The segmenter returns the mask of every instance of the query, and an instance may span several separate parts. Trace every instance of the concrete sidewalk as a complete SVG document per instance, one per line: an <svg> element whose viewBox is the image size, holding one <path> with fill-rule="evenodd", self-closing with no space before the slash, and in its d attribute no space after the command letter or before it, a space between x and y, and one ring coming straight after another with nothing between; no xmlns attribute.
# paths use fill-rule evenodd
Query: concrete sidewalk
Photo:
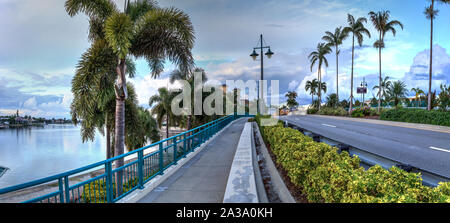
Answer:
<svg viewBox="0 0 450 223"><path fill-rule="evenodd" d="M248 119L244 118L235 122L217 137L210 142L203 150L185 164L176 172L164 181L157 187L137 202L141 203L222 203L226 187L230 169L232 164L235 152L245 123Z"/></svg>

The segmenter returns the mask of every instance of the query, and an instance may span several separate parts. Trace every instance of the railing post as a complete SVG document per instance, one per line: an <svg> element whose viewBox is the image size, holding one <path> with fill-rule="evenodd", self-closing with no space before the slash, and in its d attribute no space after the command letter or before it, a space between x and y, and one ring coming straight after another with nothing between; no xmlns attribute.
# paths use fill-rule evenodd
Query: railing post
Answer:
<svg viewBox="0 0 450 223"><path fill-rule="evenodd" d="M143 189L144 188L143 183L143 150L139 150L141 151L138 151L138 180L139 184L138 188L141 189Z"/></svg>
<svg viewBox="0 0 450 223"><path fill-rule="evenodd" d="M161 143L159 143L159 170L160 168L159 174L162 175L163 175L164 168L163 157L163 144Z"/></svg>
<svg viewBox="0 0 450 223"><path fill-rule="evenodd" d="M187 136L186 132L183 137L183 158L187 157L186 156L187 150L186 146L187 148L187 141L186 137L187 139L186 134Z"/></svg>
<svg viewBox="0 0 450 223"><path fill-rule="evenodd" d="M64 196L63 183L62 178L59 178L58 181L59 189L60 203L64 203L64 198L65 194Z"/></svg>
<svg viewBox="0 0 450 223"><path fill-rule="evenodd" d="M106 189L107 203L112 203L113 198L112 189L113 191L112 184L112 169L111 162L109 161L105 163L106 181Z"/></svg>
<svg viewBox="0 0 450 223"><path fill-rule="evenodd" d="M70 177L66 176L64 178L64 183L65 199L65 203L70 203L69 183L69 178Z"/></svg>
<svg viewBox="0 0 450 223"><path fill-rule="evenodd" d="M175 166L177 163L177 155L178 151L177 144L177 137L173 138L174 141L173 144L174 145L173 148L174 156L173 154L174 162L173 162Z"/></svg>

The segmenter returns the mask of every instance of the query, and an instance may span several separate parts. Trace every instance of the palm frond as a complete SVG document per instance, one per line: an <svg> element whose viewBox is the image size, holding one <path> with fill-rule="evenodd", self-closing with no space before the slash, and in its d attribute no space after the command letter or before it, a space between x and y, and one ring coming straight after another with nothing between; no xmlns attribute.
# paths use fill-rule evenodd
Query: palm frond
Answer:
<svg viewBox="0 0 450 223"><path fill-rule="evenodd" d="M91 17L96 16L100 18L106 18L111 15L115 12L119 12L115 4L110 0L67 0L65 3L65 8L67 13L72 17L76 15L81 12L81 13L85 13L88 17Z"/></svg>
<svg viewBox="0 0 450 223"><path fill-rule="evenodd" d="M119 59L125 59L128 53L129 49L131 45L131 41L133 29L132 23L130 19L126 14L122 13L115 13L107 19L105 23L105 29L104 27L105 34L105 38L110 46L114 51L118 55Z"/></svg>

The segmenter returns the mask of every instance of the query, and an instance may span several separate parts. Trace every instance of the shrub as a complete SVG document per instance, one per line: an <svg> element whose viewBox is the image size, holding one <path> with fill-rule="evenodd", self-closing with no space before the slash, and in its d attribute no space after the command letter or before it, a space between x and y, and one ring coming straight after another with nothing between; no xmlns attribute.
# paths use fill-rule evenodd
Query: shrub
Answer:
<svg viewBox="0 0 450 223"><path fill-rule="evenodd" d="M371 113L372 109L369 107L361 107L363 108L358 108L353 110L352 113L352 117L363 117L371 115Z"/></svg>
<svg viewBox="0 0 450 223"><path fill-rule="evenodd" d="M343 116L345 116L347 115L347 111L344 108L340 107L336 108L330 107L322 107L320 111L317 112L318 114L323 115Z"/></svg>
<svg viewBox="0 0 450 223"><path fill-rule="evenodd" d="M407 172L396 167L386 170L377 165L365 170L360 165L359 157L350 157L347 152L337 153L338 149L323 143L318 143L296 130L284 127L279 124L275 126L260 127L265 142L269 144L272 151L276 158L276 162L284 168L292 183L300 189L310 202L350 202L355 203L384 202L450 202L450 182L441 183L438 187L432 188L422 185L420 174Z"/></svg>
<svg viewBox="0 0 450 223"><path fill-rule="evenodd" d="M382 113L380 117L381 120L397 121L404 122L414 123L429 124L446 126L450 126L450 112L448 112L433 110L429 111L424 109L391 109Z"/></svg>
<svg viewBox="0 0 450 223"><path fill-rule="evenodd" d="M313 108L308 108L307 110L307 114L316 114L318 112L318 108L317 108L311 107Z"/></svg>

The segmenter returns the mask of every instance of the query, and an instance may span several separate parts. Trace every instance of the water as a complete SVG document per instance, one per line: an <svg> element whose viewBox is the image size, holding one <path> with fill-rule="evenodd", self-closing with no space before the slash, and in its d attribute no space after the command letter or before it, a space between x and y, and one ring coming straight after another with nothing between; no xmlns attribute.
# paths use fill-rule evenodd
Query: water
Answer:
<svg viewBox="0 0 450 223"><path fill-rule="evenodd" d="M80 134L80 127L68 124L51 124L44 127L40 127L0 129L0 166L9 168L0 179L0 188L27 182L74 169L106 159L106 140L101 134L97 133L94 141L82 142Z"/></svg>

